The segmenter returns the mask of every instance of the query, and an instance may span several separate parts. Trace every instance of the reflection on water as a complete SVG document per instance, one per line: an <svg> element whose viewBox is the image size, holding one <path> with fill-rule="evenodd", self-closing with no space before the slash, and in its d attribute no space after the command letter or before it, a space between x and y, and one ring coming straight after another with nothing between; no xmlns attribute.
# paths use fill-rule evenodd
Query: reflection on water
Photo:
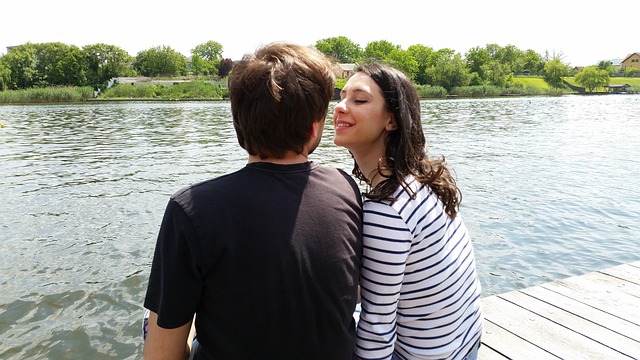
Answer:
<svg viewBox="0 0 640 360"><path fill-rule="evenodd" d="M227 102L126 103L41 106L0 106L0 173L0 359L49 358L139 358L141 348L139 319L155 238L168 196L182 186L243 167L247 155L237 144ZM640 123L637 117L640 95L613 95L596 97L568 96L561 97L423 101L423 120L431 155L444 154L454 170L463 192L462 213L473 238L485 296L541 283L639 259L637 234L640 211ZM316 161L350 170L353 162L347 152L333 145L330 116L321 145L311 157Z"/></svg>
<svg viewBox="0 0 640 360"><path fill-rule="evenodd" d="M482 274L485 295L528 286L550 280L579 274L620 263L628 262L638 258L637 218L640 213L640 161L637 156L640 148L640 121L634 113L640 104L640 96L631 96L577 97L479 100L424 102L425 121L432 152L448 154L463 190L463 212L474 239Z"/></svg>

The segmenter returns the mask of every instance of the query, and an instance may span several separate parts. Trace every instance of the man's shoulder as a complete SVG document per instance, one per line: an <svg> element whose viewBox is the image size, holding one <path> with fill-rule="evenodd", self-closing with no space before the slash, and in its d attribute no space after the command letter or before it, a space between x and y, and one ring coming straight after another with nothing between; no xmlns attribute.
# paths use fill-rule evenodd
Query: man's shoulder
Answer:
<svg viewBox="0 0 640 360"><path fill-rule="evenodd" d="M204 180L185 186L173 193L172 198L177 199L199 195L203 193L207 193L219 191L224 191L225 188L229 186L234 186L234 184L238 184L237 180L241 175L241 170L239 170L234 172L222 175L217 177Z"/></svg>
<svg viewBox="0 0 640 360"><path fill-rule="evenodd" d="M340 168L332 166L326 165L315 165L315 170L329 175L344 178L350 182L354 182L355 184L355 181L352 176L351 176L344 170Z"/></svg>

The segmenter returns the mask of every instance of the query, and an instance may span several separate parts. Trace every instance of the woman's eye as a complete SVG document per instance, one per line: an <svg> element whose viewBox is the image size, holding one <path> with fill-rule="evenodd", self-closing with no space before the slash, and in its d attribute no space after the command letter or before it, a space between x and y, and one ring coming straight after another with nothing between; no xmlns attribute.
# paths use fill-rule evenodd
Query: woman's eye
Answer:
<svg viewBox="0 0 640 360"><path fill-rule="evenodd" d="M368 100L361 99L357 99L353 101L356 103L366 103L367 101Z"/></svg>

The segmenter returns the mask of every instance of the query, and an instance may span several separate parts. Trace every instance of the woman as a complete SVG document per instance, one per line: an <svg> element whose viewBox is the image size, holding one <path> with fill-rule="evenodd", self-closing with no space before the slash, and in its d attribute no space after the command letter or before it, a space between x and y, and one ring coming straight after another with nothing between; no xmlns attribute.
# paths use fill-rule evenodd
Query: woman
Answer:
<svg viewBox="0 0 640 360"><path fill-rule="evenodd" d="M476 273L473 249L467 230L458 212L461 197L460 192L443 158L429 159L421 123L419 96L410 81L401 71L378 63L359 67L341 91L341 99L334 109L335 144L347 148L355 158L354 175L368 185L364 207L364 243L361 282L362 309L357 331L356 356L366 359L476 359L481 335L483 318L479 302L481 289Z"/></svg>

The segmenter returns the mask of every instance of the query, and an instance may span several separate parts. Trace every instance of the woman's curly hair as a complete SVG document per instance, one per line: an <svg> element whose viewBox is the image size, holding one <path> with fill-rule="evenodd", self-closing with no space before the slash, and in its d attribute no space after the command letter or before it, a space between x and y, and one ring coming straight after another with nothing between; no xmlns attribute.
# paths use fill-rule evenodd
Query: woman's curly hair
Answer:
<svg viewBox="0 0 640 360"><path fill-rule="evenodd" d="M419 182L428 184L444 204L446 213L452 218L456 216L461 202L461 193L445 161L444 156L433 159L429 158L426 151L426 142L421 123L420 102L416 89L404 73L390 66L376 63L359 66L356 71L369 75L382 91L385 101L387 110L393 113L398 129L387 133L385 141L386 145L385 156L379 160L378 171L385 179L374 188L363 194L369 199L394 201L393 195L400 186L411 195L416 196L406 183L405 177L412 174ZM353 173L360 180L367 181L367 177L363 174L355 163Z"/></svg>

